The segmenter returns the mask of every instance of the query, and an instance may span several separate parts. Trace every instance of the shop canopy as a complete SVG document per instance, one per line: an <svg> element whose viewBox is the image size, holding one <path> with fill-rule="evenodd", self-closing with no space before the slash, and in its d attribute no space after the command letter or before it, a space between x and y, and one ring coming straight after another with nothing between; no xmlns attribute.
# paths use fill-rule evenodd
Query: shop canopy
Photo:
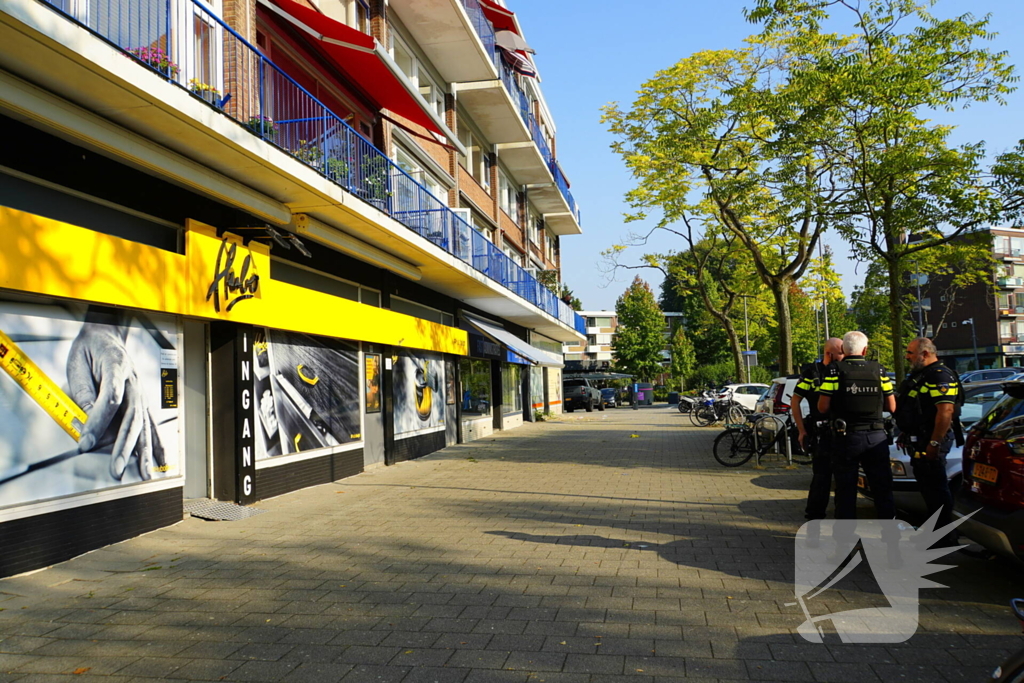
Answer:
<svg viewBox="0 0 1024 683"><path fill-rule="evenodd" d="M535 347L523 340L510 333L497 323L465 313L461 315L466 322L486 337L499 344L530 362L531 364L543 367L563 367L564 363L561 356Z"/></svg>
<svg viewBox="0 0 1024 683"><path fill-rule="evenodd" d="M381 107L389 110L425 128L445 140L445 135L438 124L426 111L418 95L387 53L374 38L291 0L259 0L261 4L310 37L312 43L324 57Z"/></svg>

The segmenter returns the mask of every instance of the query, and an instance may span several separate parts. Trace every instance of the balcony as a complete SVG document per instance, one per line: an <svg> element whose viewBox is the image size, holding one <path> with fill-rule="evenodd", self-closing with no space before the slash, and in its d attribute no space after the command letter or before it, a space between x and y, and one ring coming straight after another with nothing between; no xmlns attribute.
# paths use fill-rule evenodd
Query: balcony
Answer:
<svg viewBox="0 0 1024 683"><path fill-rule="evenodd" d="M196 140L203 142L202 153L215 156L218 163L206 162L209 167L249 179L251 188L281 187L284 178L291 211L348 210L346 227L369 243L384 246L429 275L424 284L551 336L572 337L516 302L511 293L577 333L585 329L583 319L398 166L196 0L179 0L140 6L131 0L99 0L90 4L87 16L66 14L77 3L49 0L46 4L159 76L131 91L132 95L161 87L161 104L173 99L179 108L151 108L145 112L146 122L165 121L160 131L168 144L201 155ZM257 164L242 153L257 137L331 182L306 183L307 173L280 156L290 175L269 161L276 152L255 142L262 158ZM29 21L40 35L44 29L64 30L33 3L26 3L15 22ZM331 183L365 203L362 208L349 201L326 202L309 187L331 188ZM382 214L384 222L416 233L448 256L432 251L422 240L391 237L374 216ZM33 53L30 41L22 39L6 53L5 62ZM0 41L25 24L10 23L9 14L0 11ZM103 66L139 76L145 72L116 58ZM105 77L93 67L76 71L78 88L86 78ZM467 267L504 290L483 285L484 280L469 278ZM160 86L160 79L202 103L189 104L189 96L178 97L168 85ZM229 137L214 135L228 118L240 126L227 125ZM187 117L182 109L204 111L200 122ZM81 49L100 52L107 48L94 41ZM168 137L166 130L173 126L180 134ZM121 96L108 86L106 96ZM136 87L122 78L122 88ZM54 78L59 79L65 72L57 68Z"/></svg>
<svg viewBox="0 0 1024 683"><path fill-rule="evenodd" d="M1024 278L1018 277L1000 277L1002 278L997 278L996 283L999 288L1015 288L1024 286Z"/></svg>
<svg viewBox="0 0 1024 683"><path fill-rule="evenodd" d="M492 80L497 77L497 69L494 32L484 15L477 0L390 0L389 6L398 16L415 41L446 82L457 83Z"/></svg>

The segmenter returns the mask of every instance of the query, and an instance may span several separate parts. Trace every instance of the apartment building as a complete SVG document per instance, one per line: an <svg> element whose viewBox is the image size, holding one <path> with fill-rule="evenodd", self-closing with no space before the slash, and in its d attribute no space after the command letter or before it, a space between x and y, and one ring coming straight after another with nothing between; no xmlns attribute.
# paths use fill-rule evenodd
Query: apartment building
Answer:
<svg viewBox="0 0 1024 683"><path fill-rule="evenodd" d="M916 300L912 310L913 320L923 328L923 335L934 338L941 359L959 372L977 369L1012 366L1024 366L1024 229L1003 227L985 230L991 237L994 265L991 279L959 289L950 289L950 277L924 274L912 275L908 295Z"/></svg>
<svg viewBox="0 0 1024 683"><path fill-rule="evenodd" d="M488 0L4 0L0 8L0 235L0 463L0 576L27 571L178 521L191 506L209 499L242 505L432 452L531 420L535 409L561 410L562 344L585 338L585 322L540 281L559 282L561 238L580 234L580 215L557 157L556 131L515 9Z"/></svg>
<svg viewBox="0 0 1024 683"><path fill-rule="evenodd" d="M613 341L618 325L618 321L615 311L580 311L579 315L584 319L586 327L586 340L567 342L563 344L566 371L577 372L600 371L610 370L614 365ZM664 324L662 332L666 345L661 353L661 364L667 368L671 363L671 338L678 326L684 324L684 314L677 312L663 312ZM659 378L659 383L664 383L667 378L667 373Z"/></svg>

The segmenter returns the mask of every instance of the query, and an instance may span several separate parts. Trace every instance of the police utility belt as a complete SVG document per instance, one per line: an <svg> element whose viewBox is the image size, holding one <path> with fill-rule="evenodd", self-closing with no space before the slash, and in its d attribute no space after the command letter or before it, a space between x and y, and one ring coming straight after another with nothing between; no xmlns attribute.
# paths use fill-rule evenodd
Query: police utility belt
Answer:
<svg viewBox="0 0 1024 683"><path fill-rule="evenodd" d="M834 419L827 423L830 427L833 434L839 436L844 436L848 433L854 432L883 431L887 428L884 421L879 421L856 423L848 424L844 419Z"/></svg>

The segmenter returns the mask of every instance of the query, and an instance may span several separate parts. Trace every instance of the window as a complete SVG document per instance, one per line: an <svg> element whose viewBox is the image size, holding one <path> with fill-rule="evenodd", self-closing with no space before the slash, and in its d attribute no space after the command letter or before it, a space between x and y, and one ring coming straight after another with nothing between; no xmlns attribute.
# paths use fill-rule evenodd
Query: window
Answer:
<svg viewBox="0 0 1024 683"><path fill-rule="evenodd" d="M485 360L461 359L460 364L462 412L462 420L468 420L491 414L491 361Z"/></svg>
<svg viewBox="0 0 1024 683"><path fill-rule="evenodd" d="M426 103L429 109L439 116L443 116L445 105L444 92L437 82L429 73L426 67L421 63L412 50L399 35L393 35L392 48L393 59L400 69L418 90L420 95Z"/></svg>
<svg viewBox="0 0 1024 683"><path fill-rule="evenodd" d="M588 320L593 320L593 326L595 327L608 328L612 326L612 321L611 317L596 317Z"/></svg>
<svg viewBox="0 0 1024 683"><path fill-rule="evenodd" d="M540 249L542 255L545 251L545 246L546 236L544 232L543 218L531 207L529 211L528 225L529 229L529 241Z"/></svg>
<svg viewBox="0 0 1024 683"><path fill-rule="evenodd" d="M396 145L395 160L398 166L412 177L418 183L423 186L436 198L443 202L446 194L446 188L430 172L425 169L413 155L401 147ZM410 197L403 198L399 197L400 206L416 207L416 198ZM413 192L415 188L404 188L405 193ZM402 192L401 186L398 192Z"/></svg>
<svg viewBox="0 0 1024 683"><path fill-rule="evenodd" d="M503 251L513 262L522 267L524 262L523 256L517 249L508 242L504 242L503 247Z"/></svg>
<svg viewBox="0 0 1024 683"><path fill-rule="evenodd" d="M518 209L518 188L512 183L504 172L499 170L499 205L504 212L517 223L519 222Z"/></svg>
<svg viewBox="0 0 1024 683"><path fill-rule="evenodd" d="M370 9L366 0L355 0L355 28L360 31L366 34L371 34Z"/></svg>
<svg viewBox="0 0 1024 683"><path fill-rule="evenodd" d="M511 414L522 411L522 367L515 364L503 364L502 369L502 402L503 414Z"/></svg>
<svg viewBox="0 0 1024 683"><path fill-rule="evenodd" d="M1008 321L1001 321L1000 324L1000 331L1001 337L1006 338L1012 337L1014 334L1013 323Z"/></svg>

